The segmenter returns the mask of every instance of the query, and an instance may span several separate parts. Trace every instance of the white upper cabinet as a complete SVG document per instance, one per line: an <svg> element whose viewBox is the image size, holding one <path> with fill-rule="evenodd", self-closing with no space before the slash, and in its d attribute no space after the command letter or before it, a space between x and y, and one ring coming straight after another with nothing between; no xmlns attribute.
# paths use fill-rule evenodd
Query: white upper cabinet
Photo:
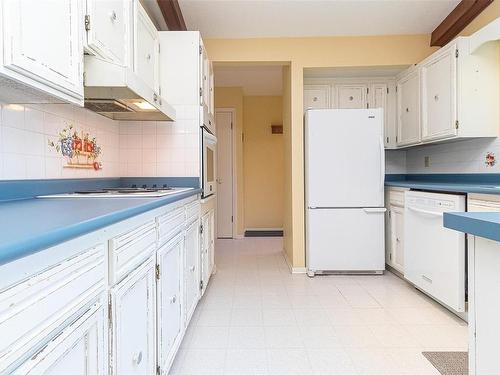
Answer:
<svg viewBox="0 0 500 375"><path fill-rule="evenodd" d="M415 69L411 69L400 76L397 82L397 135L396 142L398 146L415 144L420 142L420 80L419 71Z"/></svg>
<svg viewBox="0 0 500 375"><path fill-rule="evenodd" d="M159 92L159 44L158 31L142 6L138 0L134 1L134 60L134 70L139 77L151 88L158 94Z"/></svg>
<svg viewBox="0 0 500 375"><path fill-rule="evenodd" d="M304 111L310 108L330 108L330 85L305 85L304 88L303 100L304 104Z"/></svg>
<svg viewBox="0 0 500 375"><path fill-rule="evenodd" d="M122 66L127 66L127 44L130 39L130 32L132 24L131 12L132 0L86 0L85 28L86 32L86 48L89 52L109 61Z"/></svg>
<svg viewBox="0 0 500 375"><path fill-rule="evenodd" d="M1 99L7 102L51 102L64 101L83 105L83 45L79 25L79 2L75 0L60 1L40 0L3 0L0 26L3 30L2 40L3 44L3 64L0 64L0 77L6 79L13 79L12 84L2 80L2 86L9 87L9 91L2 92ZM18 84L24 84L26 88L24 96L22 87Z"/></svg>
<svg viewBox="0 0 500 375"><path fill-rule="evenodd" d="M458 56L458 51L456 45L452 44L433 55L431 59L423 63L421 68L422 86L422 140L437 139L456 135L457 131L457 94L456 87L457 80L456 67L456 63Z"/></svg>
<svg viewBox="0 0 500 375"><path fill-rule="evenodd" d="M335 85L335 108L344 109L360 109L367 108L367 92L368 90L366 85L337 84L339 85Z"/></svg>

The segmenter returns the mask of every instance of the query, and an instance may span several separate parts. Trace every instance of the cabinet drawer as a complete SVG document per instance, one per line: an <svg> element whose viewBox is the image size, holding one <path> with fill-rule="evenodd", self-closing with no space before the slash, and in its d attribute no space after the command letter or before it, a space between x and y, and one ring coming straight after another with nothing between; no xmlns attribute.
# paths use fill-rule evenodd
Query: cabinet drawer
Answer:
<svg viewBox="0 0 500 375"><path fill-rule="evenodd" d="M120 235L114 238L109 241L109 264L110 270L109 275L111 283L115 283L124 278L130 271L134 269L150 256L156 250L156 241L157 237L156 230L156 220L152 220L134 229Z"/></svg>
<svg viewBox="0 0 500 375"><path fill-rule="evenodd" d="M199 218L200 214L201 208L199 201L195 201L191 203L190 203L185 206L186 212L186 223L190 223L195 220Z"/></svg>
<svg viewBox="0 0 500 375"><path fill-rule="evenodd" d="M95 303L77 319L71 323L61 332L34 354L19 367L14 370L13 374L23 375L28 374L77 374L98 375L106 373L105 344L105 310L101 300Z"/></svg>
<svg viewBox="0 0 500 375"><path fill-rule="evenodd" d="M404 191L392 191L392 189L389 193L389 201L391 205L397 205L405 207L404 206Z"/></svg>
<svg viewBox="0 0 500 375"><path fill-rule="evenodd" d="M183 229L185 218L185 211L183 207L180 207L171 212L164 215L158 217L159 244L161 246L172 238Z"/></svg>
<svg viewBox="0 0 500 375"><path fill-rule="evenodd" d="M68 259L5 290L0 295L0 374L13 363L23 357L35 344L40 342L60 327L64 325L66 320L72 316L104 290L105 263L104 258L104 245L98 245L72 258Z"/></svg>

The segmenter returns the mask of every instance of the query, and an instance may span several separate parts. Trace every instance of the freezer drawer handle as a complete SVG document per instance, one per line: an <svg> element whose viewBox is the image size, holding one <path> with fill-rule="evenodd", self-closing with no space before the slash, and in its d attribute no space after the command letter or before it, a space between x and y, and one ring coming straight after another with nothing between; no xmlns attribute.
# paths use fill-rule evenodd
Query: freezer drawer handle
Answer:
<svg viewBox="0 0 500 375"><path fill-rule="evenodd" d="M429 279L431 278L424 276L426 275L421 275L421 276L423 280L432 284L432 279Z"/></svg>
<svg viewBox="0 0 500 375"><path fill-rule="evenodd" d="M363 211L367 213L383 213L387 211L387 209L385 208L363 208Z"/></svg>
<svg viewBox="0 0 500 375"><path fill-rule="evenodd" d="M419 213L424 215L428 215L436 217L443 217L443 213L441 212L436 212L425 210L419 209L409 206L407 206L408 209L414 212Z"/></svg>

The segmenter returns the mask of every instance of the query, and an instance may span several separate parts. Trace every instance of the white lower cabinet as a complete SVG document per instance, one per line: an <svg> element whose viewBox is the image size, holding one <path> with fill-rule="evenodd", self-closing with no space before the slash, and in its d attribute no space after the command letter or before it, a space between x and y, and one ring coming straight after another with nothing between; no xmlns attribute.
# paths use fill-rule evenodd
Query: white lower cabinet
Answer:
<svg viewBox="0 0 500 375"><path fill-rule="evenodd" d="M16 375L35 374L60 375L64 374L81 375L107 374L106 341L107 335L105 321L105 305L101 298L97 301L80 317L71 323L59 334L55 338L32 355L30 359L14 371Z"/></svg>
<svg viewBox="0 0 500 375"><path fill-rule="evenodd" d="M187 227L185 234L185 252L184 275L184 315L186 327L189 322L199 299L200 291L199 263L200 255L200 238L199 234L200 230L199 224L199 220L196 220Z"/></svg>
<svg viewBox="0 0 500 375"><path fill-rule="evenodd" d="M204 295L210 278L213 271L214 263L214 252L215 238L214 234L215 218L215 212L213 208L202 216L202 230L201 253L201 295Z"/></svg>
<svg viewBox="0 0 500 375"><path fill-rule="evenodd" d="M157 329L158 351L158 363L161 373L167 374L181 340L183 327L181 306L182 296L182 291L181 287L184 244L184 238L182 232L169 242L160 248L157 253L157 265L160 267L157 276L157 317L158 325Z"/></svg>
<svg viewBox="0 0 500 375"><path fill-rule="evenodd" d="M386 191L386 205L387 209L386 224L386 264L387 264L404 275L404 191L407 189L397 188L388 188Z"/></svg>
<svg viewBox="0 0 500 375"><path fill-rule="evenodd" d="M130 274L110 291L111 307L111 368L113 374L153 374L156 370L156 362L155 325L156 321L155 284L155 259L152 257Z"/></svg>

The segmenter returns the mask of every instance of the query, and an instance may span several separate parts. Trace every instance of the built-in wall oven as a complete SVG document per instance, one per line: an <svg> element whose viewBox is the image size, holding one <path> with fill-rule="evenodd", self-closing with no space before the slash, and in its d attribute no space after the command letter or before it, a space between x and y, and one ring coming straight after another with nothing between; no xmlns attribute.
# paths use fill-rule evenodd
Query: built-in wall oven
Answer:
<svg viewBox="0 0 500 375"><path fill-rule="evenodd" d="M216 137L203 127L202 130L202 154L202 181L203 197L208 197L216 192L216 145L217 141Z"/></svg>

